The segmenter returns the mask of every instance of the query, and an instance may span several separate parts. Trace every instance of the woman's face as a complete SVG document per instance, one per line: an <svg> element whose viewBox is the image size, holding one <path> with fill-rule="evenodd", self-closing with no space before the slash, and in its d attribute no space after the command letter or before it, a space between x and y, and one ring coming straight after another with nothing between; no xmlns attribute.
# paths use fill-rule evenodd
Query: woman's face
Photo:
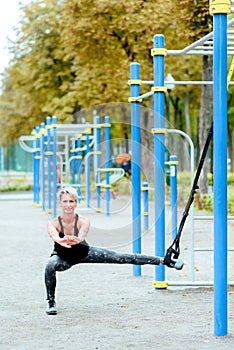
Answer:
<svg viewBox="0 0 234 350"><path fill-rule="evenodd" d="M67 193L63 193L61 199L60 204L63 212L66 213L70 213L74 212L75 209L77 205L77 201L69 194Z"/></svg>

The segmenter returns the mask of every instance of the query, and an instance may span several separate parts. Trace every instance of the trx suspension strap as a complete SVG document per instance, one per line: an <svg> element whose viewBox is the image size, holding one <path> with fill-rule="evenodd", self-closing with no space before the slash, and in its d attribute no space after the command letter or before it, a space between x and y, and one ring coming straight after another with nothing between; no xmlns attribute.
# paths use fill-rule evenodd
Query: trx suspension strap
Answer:
<svg viewBox="0 0 234 350"><path fill-rule="evenodd" d="M189 215L190 206L191 206L194 200L194 197L199 187L198 182L204 162L206 157L210 142L213 136L213 121L210 130L208 136L204 146L195 177L188 201L181 219L178 231L176 236L173 242L169 247L166 252L166 254L164 258L164 264L169 267L175 267L175 261L172 260L174 259L178 259L178 258L180 254L180 240L183 228L188 215ZM183 265L182 263L181 268L182 270ZM173 259L172 257L173 254Z"/></svg>

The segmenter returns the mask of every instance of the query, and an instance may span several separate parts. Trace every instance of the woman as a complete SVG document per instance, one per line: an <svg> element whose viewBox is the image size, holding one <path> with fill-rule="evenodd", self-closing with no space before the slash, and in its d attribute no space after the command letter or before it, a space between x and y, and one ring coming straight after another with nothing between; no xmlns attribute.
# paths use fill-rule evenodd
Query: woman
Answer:
<svg viewBox="0 0 234 350"><path fill-rule="evenodd" d="M57 311L55 299L56 277L56 271L64 271L77 264L84 263L102 263L125 264L146 265L144 264L158 265L165 262L163 258L138 254L125 254L106 249L91 246L85 241L90 228L90 222L88 218L76 214L75 210L77 206L77 201L78 197L75 189L71 187L65 187L60 189L58 195L60 204L62 211L62 215L48 223L48 233L54 242L54 249L46 265L45 272L45 282L47 294L48 305L46 311L47 315L53 315L57 314ZM175 259L173 267L177 269L181 269L181 265L176 266L177 262Z"/></svg>

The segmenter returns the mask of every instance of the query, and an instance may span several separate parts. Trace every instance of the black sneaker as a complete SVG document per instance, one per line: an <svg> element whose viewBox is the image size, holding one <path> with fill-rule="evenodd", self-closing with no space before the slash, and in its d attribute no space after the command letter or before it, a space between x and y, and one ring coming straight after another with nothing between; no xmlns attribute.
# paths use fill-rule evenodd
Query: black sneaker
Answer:
<svg viewBox="0 0 234 350"><path fill-rule="evenodd" d="M46 312L48 315L56 315L57 313L56 302L53 300L49 300L48 303L47 307Z"/></svg>

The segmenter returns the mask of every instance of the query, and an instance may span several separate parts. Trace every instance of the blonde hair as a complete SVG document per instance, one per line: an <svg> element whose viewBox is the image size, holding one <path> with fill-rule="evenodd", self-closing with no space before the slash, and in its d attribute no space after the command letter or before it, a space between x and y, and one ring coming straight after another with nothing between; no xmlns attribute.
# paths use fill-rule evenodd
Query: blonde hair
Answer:
<svg viewBox="0 0 234 350"><path fill-rule="evenodd" d="M59 201L61 201L63 194L69 194L76 202L78 199L78 195L76 189L72 187L68 186L64 187L62 187L58 192L58 197Z"/></svg>

